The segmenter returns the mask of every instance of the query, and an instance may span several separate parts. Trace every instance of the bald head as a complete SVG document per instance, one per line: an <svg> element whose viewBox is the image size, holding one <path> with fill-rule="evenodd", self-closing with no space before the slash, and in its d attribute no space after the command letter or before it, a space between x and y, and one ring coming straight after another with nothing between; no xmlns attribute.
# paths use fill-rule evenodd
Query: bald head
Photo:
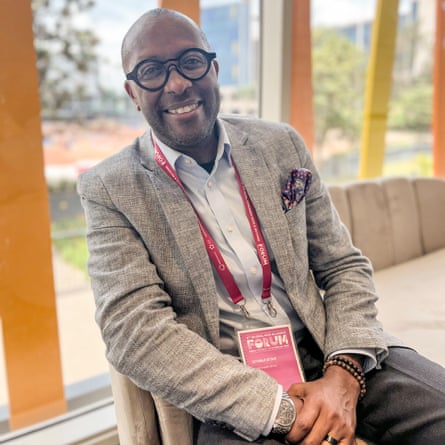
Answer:
<svg viewBox="0 0 445 445"><path fill-rule="evenodd" d="M121 49L121 56L123 69L126 74L131 68L130 63L131 55L135 47L140 44L142 38L147 29L155 26L161 22L167 20L175 23L184 25L196 30L200 34L204 48L209 50L210 46L205 35L196 23L187 16L183 14L173 10L161 8L157 8L144 13L128 30L123 39Z"/></svg>

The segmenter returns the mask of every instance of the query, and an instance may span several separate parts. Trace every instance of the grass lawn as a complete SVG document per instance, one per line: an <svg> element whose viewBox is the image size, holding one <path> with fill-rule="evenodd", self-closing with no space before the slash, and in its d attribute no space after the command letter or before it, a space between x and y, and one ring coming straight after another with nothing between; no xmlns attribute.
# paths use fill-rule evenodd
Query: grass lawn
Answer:
<svg viewBox="0 0 445 445"><path fill-rule="evenodd" d="M66 262L79 269L87 274L88 249L85 237L85 221L83 217L65 220L54 222L52 225L53 246Z"/></svg>

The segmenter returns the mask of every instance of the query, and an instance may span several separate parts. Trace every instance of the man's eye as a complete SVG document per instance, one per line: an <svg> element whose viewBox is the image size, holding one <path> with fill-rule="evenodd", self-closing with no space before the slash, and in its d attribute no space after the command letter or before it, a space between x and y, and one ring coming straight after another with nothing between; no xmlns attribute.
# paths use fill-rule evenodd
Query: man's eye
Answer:
<svg viewBox="0 0 445 445"><path fill-rule="evenodd" d="M143 65L138 72L138 75L139 79L144 80L148 80L153 79L162 75L163 73L163 65L154 63L150 63L150 64Z"/></svg>
<svg viewBox="0 0 445 445"><path fill-rule="evenodd" d="M181 66L183 69L192 70L201 68L205 63L203 59L201 57L195 56L190 56L180 61L181 62Z"/></svg>

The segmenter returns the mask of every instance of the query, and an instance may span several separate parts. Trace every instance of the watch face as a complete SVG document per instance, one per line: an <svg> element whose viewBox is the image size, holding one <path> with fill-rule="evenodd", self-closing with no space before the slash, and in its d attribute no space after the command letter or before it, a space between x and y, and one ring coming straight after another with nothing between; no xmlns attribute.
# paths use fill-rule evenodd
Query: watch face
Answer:
<svg viewBox="0 0 445 445"><path fill-rule="evenodd" d="M282 399L278 415L276 422L283 426L291 426L295 419L295 409L293 404L291 400L286 399Z"/></svg>
<svg viewBox="0 0 445 445"><path fill-rule="evenodd" d="M294 404L290 397L286 395L282 398L277 416L273 425L272 432L276 434L286 435L290 431L294 421L296 417L296 413Z"/></svg>

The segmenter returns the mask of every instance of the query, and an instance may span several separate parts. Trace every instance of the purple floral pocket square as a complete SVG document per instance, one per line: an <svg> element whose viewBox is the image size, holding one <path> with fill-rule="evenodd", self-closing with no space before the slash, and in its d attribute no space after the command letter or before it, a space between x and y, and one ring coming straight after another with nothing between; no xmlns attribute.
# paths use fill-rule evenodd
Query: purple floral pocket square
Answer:
<svg viewBox="0 0 445 445"><path fill-rule="evenodd" d="M310 187L312 180L312 173L308 169L302 168L292 169L281 194L283 210L286 212L296 206L304 197L308 191Z"/></svg>

